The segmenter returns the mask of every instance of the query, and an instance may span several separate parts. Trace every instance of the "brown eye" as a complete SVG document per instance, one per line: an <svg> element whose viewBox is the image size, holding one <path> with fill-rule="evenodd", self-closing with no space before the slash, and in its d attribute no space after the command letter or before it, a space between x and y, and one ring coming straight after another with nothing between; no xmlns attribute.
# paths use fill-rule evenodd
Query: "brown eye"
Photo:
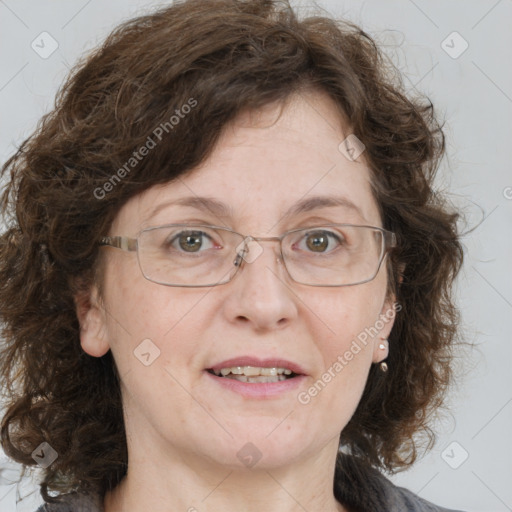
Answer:
<svg viewBox="0 0 512 512"><path fill-rule="evenodd" d="M340 239L337 235L332 232L324 231L309 232L305 236L306 245L309 251L319 253L331 252L336 246L340 244Z"/></svg>
<svg viewBox="0 0 512 512"><path fill-rule="evenodd" d="M175 236L168 244L173 248L183 252L194 253L202 252L201 249L205 249L212 248L207 245L204 248L205 242L210 241L210 237L205 233L201 231L182 231Z"/></svg>
<svg viewBox="0 0 512 512"><path fill-rule="evenodd" d="M328 238L323 234L315 234L313 235L308 235L306 241L307 247L311 250L315 252L322 252L326 250L329 244Z"/></svg>
<svg viewBox="0 0 512 512"><path fill-rule="evenodd" d="M192 234L186 234L180 235L179 239L179 244L182 249L188 252L195 252L200 249L203 243L200 233L194 233Z"/></svg>

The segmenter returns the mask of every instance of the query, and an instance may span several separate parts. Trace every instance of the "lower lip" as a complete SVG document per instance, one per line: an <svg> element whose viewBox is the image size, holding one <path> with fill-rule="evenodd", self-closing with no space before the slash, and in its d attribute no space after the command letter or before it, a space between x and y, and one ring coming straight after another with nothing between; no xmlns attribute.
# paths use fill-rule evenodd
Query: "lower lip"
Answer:
<svg viewBox="0 0 512 512"><path fill-rule="evenodd" d="M265 383L248 383L229 378L219 377L205 370L206 375L218 384L231 391L239 394L245 397L261 399L278 396L297 389L301 384L305 380L306 376L302 375L281 381Z"/></svg>

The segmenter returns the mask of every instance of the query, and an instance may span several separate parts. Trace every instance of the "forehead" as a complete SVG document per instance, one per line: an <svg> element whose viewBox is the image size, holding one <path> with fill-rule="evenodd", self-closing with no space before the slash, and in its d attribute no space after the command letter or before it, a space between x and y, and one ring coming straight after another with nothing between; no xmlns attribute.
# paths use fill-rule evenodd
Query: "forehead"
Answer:
<svg viewBox="0 0 512 512"><path fill-rule="evenodd" d="M352 162L339 147L350 133L350 129L332 100L325 93L311 92L293 95L286 104L271 104L258 111L245 112L225 127L212 153L202 164L170 183L150 188L124 205L114 224L120 227L131 228L175 221L173 216L198 211L209 213L224 223L229 222L234 229L233 221L260 232L265 232L281 222L293 221L293 217L316 210L338 212L339 219L354 223L380 224L378 208L370 187L370 171L364 160L364 153Z"/></svg>

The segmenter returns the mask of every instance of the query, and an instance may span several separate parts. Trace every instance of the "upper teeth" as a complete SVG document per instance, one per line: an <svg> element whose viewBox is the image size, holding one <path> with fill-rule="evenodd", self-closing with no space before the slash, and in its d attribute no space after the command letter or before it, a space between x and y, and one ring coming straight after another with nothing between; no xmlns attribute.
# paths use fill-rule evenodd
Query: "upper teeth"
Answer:
<svg viewBox="0 0 512 512"><path fill-rule="evenodd" d="M223 368L219 370L213 370L216 375L220 375L225 376L231 373L235 375L256 376L260 375L265 376L289 375L293 372L286 368L279 368L273 367L269 368L248 366L237 366L235 367Z"/></svg>

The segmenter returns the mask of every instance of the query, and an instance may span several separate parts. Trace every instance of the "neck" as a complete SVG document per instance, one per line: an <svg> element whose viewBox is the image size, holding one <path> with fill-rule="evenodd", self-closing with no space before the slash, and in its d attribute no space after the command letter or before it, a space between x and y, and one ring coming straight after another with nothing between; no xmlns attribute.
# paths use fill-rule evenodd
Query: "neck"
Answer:
<svg viewBox="0 0 512 512"><path fill-rule="evenodd" d="M243 469L223 466L199 458L193 454L163 460L161 455L138 452L129 455L129 469L123 481L112 491L105 495L104 512L167 512L177 510L192 512L233 512L241 510L248 512L296 512L306 510L321 510L327 512L349 512L334 498L333 487L335 457L328 457L326 449L320 454L283 467Z"/></svg>

